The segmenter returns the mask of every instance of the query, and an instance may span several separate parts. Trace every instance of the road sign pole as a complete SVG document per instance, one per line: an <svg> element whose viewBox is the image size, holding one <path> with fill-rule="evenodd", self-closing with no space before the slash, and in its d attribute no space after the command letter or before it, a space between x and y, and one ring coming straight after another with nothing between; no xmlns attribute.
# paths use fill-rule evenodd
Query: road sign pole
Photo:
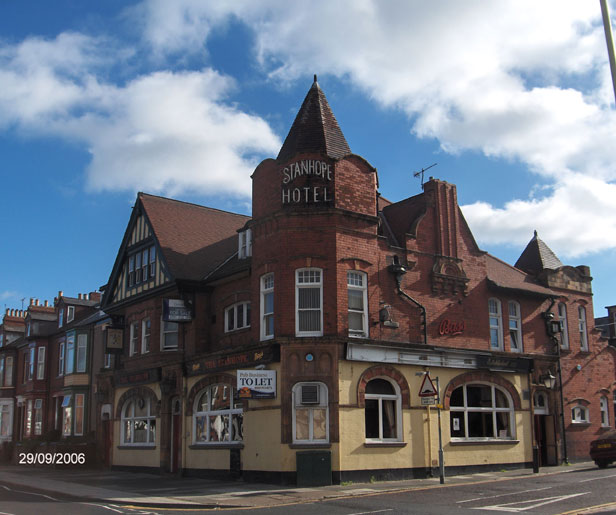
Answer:
<svg viewBox="0 0 616 515"><path fill-rule="evenodd" d="M444 458L442 442L442 435L441 412L441 406L442 408L440 393L440 387L439 378L437 377L435 378L436 384L437 399L438 421L439 450L438 452L439 458L439 472L440 484L444 484Z"/></svg>

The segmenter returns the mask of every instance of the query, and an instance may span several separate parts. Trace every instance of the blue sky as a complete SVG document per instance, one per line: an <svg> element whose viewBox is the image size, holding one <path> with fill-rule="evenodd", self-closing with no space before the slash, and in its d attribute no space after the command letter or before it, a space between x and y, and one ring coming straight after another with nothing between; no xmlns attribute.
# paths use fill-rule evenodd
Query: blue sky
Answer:
<svg viewBox="0 0 616 515"><path fill-rule="evenodd" d="M539 235L567 265L589 264L594 280L595 316L605 315L604 305L616 304L614 265L616 254L616 117L599 2L518 0L442 2L354 0L298 2L278 0L211 2L202 0L81 2L74 0L6 1L0 3L0 173L2 180L0 302L4 308L21 308L31 297L52 301L59 289L72 296L98 289L108 278L138 190L250 214L250 174L261 159L275 156L316 73L351 148L378 169L381 194L395 201L421 192L413 172L438 162L427 174L457 184L459 202L480 247L513 264L537 228Z"/></svg>

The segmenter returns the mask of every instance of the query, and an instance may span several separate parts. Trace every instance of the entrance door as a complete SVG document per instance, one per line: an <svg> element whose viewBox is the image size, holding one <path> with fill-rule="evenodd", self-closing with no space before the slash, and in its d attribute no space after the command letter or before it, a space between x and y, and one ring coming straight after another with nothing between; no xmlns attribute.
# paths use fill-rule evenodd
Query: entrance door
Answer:
<svg viewBox="0 0 616 515"><path fill-rule="evenodd" d="M172 400L171 427L171 455L170 472L175 473L179 471L181 440L181 403L178 397Z"/></svg>

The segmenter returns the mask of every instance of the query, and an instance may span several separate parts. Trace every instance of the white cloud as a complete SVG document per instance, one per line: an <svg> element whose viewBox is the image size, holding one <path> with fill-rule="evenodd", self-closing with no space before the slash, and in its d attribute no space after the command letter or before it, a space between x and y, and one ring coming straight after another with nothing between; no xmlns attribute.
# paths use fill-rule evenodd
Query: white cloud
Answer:
<svg viewBox="0 0 616 515"><path fill-rule="evenodd" d="M272 0L219 3L217 12L192 0L171 3L146 2L142 5L149 14L148 42L161 53L169 42L154 32L162 27L153 23L165 15L173 52L182 44L177 35L185 34L185 52L194 46L194 37L203 45L211 29L231 15L253 29L257 59L273 81L293 81L316 71L348 79L383 106L399 108L408 114L415 135L437 139L446 152L478 150L489 156L517 160L552 184L552 194L536 199L511 201L501 208L480 202L464 209L480 242L525 243L540 219L546 239L564 255L596 251L615 246L616 211L613 203L616 175L616 118L599 3L573 0L449 1L445 2L354 0L299 2Z"/></svg>
<svg viewBox="0 0 616 515"><path fill-rule="evenodd" d="M496 208L486 202L479 202L461 207L464 215L475 234L481 235L481 242L488 244L499 244L524 246L532 235L533 229L537 229L541 238L561 257L576 257L613 248L616 241L616 219L613 215L615 207L616 185L604 183L600 180L578 174L566 176L546 197L526 201L520 200L509 201L503 208Z"/></svg>
<svg viewBox="0 0 616 515"><path fill-rule="evenodd" d="M243 112L226 101L228 95L236 87L233 80L210 69L179 73L163 71L137 77L122 85L101 81L101 69L109 57L98 50L97 40L78 34L62 34L53 40L29 39L18 45L0 47L0 128L14 127L23 132L63 137L86 144L93 157L87 171L87 186L94 190L143 190L176 195L183 191L198 191L209 194L226 194L243 197L250 197L250 175L257 163L254 156L260 154L270 155L279 149L280 141L263 119Z"/></svg>

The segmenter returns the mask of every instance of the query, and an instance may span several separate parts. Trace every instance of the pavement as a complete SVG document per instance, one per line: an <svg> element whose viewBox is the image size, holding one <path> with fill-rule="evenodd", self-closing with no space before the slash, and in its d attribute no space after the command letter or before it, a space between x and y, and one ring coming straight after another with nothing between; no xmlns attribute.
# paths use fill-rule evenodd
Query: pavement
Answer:
<svg viewBox="0 0 616 515"><path fill-rule="evenodd" d="M54 498L59 497L133 506L167 508L260 508L314 502L329 499L442 487L439 477L433 478L367 483L347 483L339 485L306 488L219 480L107 470L47 468L22 465L2 465L0 469L0 482L14 489L24 488L42 493ZM445 486L500 480L507 480L528 476L542 476L576 471L596 467L591 461L566 465L542 468L535 475L532 469L516 469L445 477Z"/></svg>

